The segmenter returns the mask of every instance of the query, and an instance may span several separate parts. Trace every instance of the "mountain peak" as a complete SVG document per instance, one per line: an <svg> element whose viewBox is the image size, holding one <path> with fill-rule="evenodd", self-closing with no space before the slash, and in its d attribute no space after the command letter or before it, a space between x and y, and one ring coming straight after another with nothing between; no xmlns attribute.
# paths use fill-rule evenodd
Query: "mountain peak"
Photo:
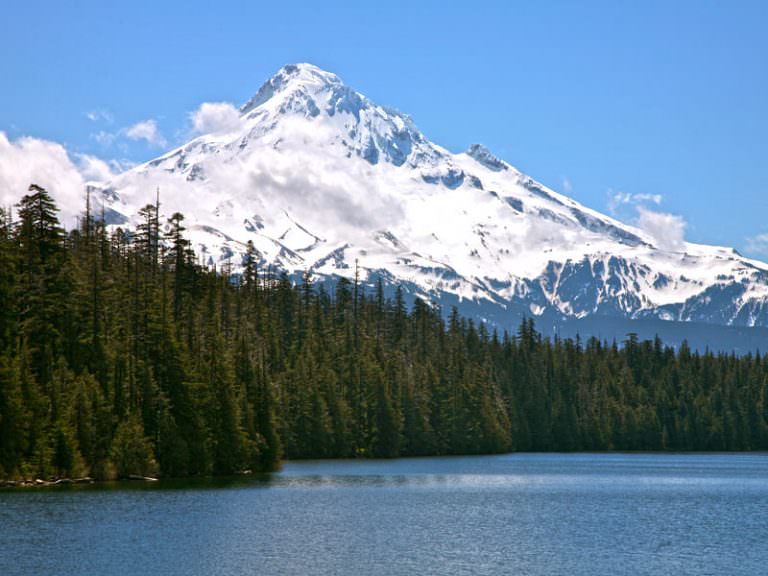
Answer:
<svg viewBox="0 0 768 576"><path fill-rule="evenodd" d="M102 187L109 222L126 226L139 224L138 207L146 205L145 190L162 185L166 211L189 211L189 240L210 265L228 262L237 268L248 240L254 241L262 263L295 275L311 269L314 278L350 277L356 261L370 282L377 277L403 283L410 293L438 303L462 305L467 313L509 326L510 319L532 314L550 320L600 316L768 326L768 266L713 247L684 243L684 252L655 247L656 237L621 223L541 185L477 144L456 155L427 139L404 113L379 105L347 85L335 75L311 64L290 64L280 69L242 109L243 121L228 133L199 136L185 145L124 174Z"/></svg>
<svg viewBox="0 0 768 576"><path fill-rule="evenodd" d="M393 109L379 106L352 88L343 83L337 75L309 63L287 64L261 86L257 94L239 109L242 115L254 120L271 132L286 117L300 117L325 124L333 135L330 141L373 164L383 161L399 166L411 160L415 163L428 161L432 166L441 154L418 130L408 116Z"/></svg>
<svg viewBox="0 0 768 576"><path fill-rule="evenodd" d="M314 92L331 88L340 88L345 86L338 76L309 63L286 64L261 86L256 94L240 108L241 113L245 114L263 104L275 96L275 94L287 91L294 87L301 87L310 88Z"/></svg>
<svg viewBox="0 0 768 576"><path fill-rule="evenodd" d="M282 67L268 82L275 81L285 83L292 81L296 81L304 83L312 83L324 85L339 85L343 84L339 77L335 74L310 63L298 63L294 64L288 64Z"/></svg>

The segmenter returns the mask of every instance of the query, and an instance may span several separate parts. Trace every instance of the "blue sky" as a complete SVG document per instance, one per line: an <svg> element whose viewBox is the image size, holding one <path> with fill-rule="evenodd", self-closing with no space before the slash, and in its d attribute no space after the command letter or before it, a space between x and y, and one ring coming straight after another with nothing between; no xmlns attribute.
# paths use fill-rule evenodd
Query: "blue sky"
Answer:
<svg viewBox="0 0 768 576"><path fill-rule="evenodd" d="M768 259L768 33L768 2L608 2L292 2L65 2L5 3L0 28L4 48L0 61L0 129L12 142L27 136L63 143L71 155L88 154L107 160L144 161L190 135L190 113L206 101L244 102L273 72L286 63L308 61L334 72L373 100L408 112L427 137L457 152L479 141L524 172L594 208L632 221L638 204L685 219L687 240L735 246L744 254Z"/></svg>

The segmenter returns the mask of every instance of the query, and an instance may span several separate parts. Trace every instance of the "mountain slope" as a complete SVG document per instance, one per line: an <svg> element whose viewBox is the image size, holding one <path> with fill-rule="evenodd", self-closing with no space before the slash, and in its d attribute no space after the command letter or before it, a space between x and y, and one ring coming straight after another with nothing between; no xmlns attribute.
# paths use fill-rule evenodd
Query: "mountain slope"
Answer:
<svg viewBox="0 0 768 576"><path fill-rule="evenodd" d="M156 186L162 191L162 213L184 212L195 249L208 264L239 266L246 241L253 240L263 264L297 274L309 269L317 279L354 275L356 264L363 280L384 279L405 284L412 293L443 304L457 304L470 313L510 328L525 314L552 321L598 317L696 322L740 326L768 326L768 265L742 257L732 249L688 243L665 244L641 230L612 219L538 183L478 145L456 155L426 139L405 114L378 105L347 86L336 76L309 64L286 65L241 108L238 124L219 132L202 135L156 159L98 185L108 207L109 221L115 225L135 225L137 211L151 199Z"/></svg>

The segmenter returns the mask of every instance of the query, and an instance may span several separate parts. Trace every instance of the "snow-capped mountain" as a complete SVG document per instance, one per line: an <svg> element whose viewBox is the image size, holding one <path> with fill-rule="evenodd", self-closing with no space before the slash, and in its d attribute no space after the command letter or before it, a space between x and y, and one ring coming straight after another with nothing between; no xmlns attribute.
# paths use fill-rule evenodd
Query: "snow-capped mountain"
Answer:
<svg viewBox="0 0 768 576"><path fill-rule="evenodd" d="M525 314L550 320L601 317L686 321L739 326L768 326L768 265L742 257L732 249L688 243L664 245L645 232L590 209L542 185L476 144L456 155L428 140L405 114L376 104L343 83L337 76L308 64L286 65L240 108L238 121L217 132L205 134L100 186L112 225L133 225L139 208L154 200L154 189L161 188L162 215L183 211L194 248L209 265L240 265L246 242L252 239L264 264L295 273L311 271L315 279L354 275L356 262L363 281L380 277L407 286L412 293L443 304L459 304L465 312L511 327Z"/></svg>

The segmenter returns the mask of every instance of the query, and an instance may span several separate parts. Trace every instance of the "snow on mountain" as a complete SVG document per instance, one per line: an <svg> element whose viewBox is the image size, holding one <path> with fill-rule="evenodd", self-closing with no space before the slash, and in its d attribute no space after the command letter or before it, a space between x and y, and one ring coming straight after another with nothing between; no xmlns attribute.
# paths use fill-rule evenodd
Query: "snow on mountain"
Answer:
<svg viewBox="0 0 768 576"><path fill-rule="evenodd" d="M647 233L588 208L526 176L478 144L457 155L427 140L406 114L378 105L344 84L337 76L308 64L286 65L240 108L239 120L221 131L205 134L100 186L112 225L134 226L138 209L154 199L154 189L161 188L162 215L183 212L194 248L209 265L240 265L247 240L253 240L263 264L297 274L309 269L315 278L352 277L357 261L362 279L380 277L405 284L415 293L436 302L475 304L478 314L512 326L522 314L573 319L599 315L702 322L746 326L768 326L768 265L744 258L731 249L689 243L665 247Z"/></svg>

